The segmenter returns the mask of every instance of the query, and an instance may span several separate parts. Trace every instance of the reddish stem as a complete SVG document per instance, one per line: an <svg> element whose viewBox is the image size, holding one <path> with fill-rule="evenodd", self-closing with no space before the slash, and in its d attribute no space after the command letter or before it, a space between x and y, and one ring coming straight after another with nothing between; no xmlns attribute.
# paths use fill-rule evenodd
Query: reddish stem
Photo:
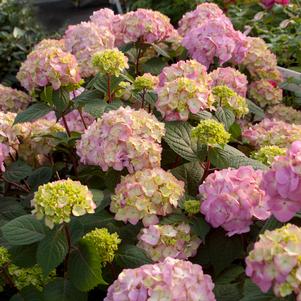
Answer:
<svg viewBox="0 0 301 301"><path fill-rule="evenodd" d="M64 126L66 130L68 136L70 137L71 135L70 129L69 129L64 113L62 117L62 118Z"/></svg>
<svg viewBox="0 0 301 301"><path fill-rule="evenodd" d="M111 103L112 102L111 87L111 77L108 73L107 78L107 82L108 86L107 89L108 99L108 103Z"/></svg>
<svg viewBox="0 0 301 301"><path fill-rule="evenodd" d="M87 126L84 119L81 109L79 108L78 110L80 117L85 129L87 129Z"/></svg>

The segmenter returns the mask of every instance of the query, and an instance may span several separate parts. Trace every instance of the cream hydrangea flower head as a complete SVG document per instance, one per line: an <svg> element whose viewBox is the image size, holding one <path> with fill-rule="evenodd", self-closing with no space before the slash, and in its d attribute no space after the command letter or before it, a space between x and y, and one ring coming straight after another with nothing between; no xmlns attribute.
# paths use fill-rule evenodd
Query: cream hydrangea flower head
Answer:
<svg viewBox="0 0 301 301"><path fill-rule="evenodd" d="M2 266L8 263L10 259L10 256L8 250L4 247L0 246L0 268L4 267Z"/></svg>
<svg viewBox="0 0 301 301"><path fill-rule="evenodd" d="M191 134L192 137L198 139L201 144L210 145L208 146L222 145L227 144L229 141L231 136L225 129L223 124L219 122L212 119L201 120L198 126L192 129Z"/></svg>
<svg viewBox="0 0 301 301"><path fill-rule="evenodd" d="M105 74L118 77L125 69L129 68L128 63L128 58L120 51L116 48L112 49L109 49L98 52L94 54L92 58L92 62L93 66L99 70L99 72Z"/></svg>
<svg viewBox="0 0 301 301"><path fill-rule="evenodd" d="M40 186L37 192L36 192L32 201L32 205L36 208L31 212L39 219L45 218L45 223L49 228L53 228L55 224L60 224L64 222L69 223L72 216L80 216L89 213L93 213L96 206L93 200L93 195L88 189L88 187L81 184L80 182L68 179L66 180L61 180Z"/></svg>
<svg viewBox="0 0 301 301"><path fill-rule="evenodd" d="M284 156L286 153L286 148L281 148L277 146L265 146L261 148L256 152L252 155L253 158L263 163L263 164L270 165L272 164L275 157L278 156Z"/></svg>
<svg viewBox="0 0 301 301"><path fill-rule="evenodd" d="M184 206L184 211L190 215L196 214L200 212L200 205L201 205L199 200L186 200L184 203L183 208Z"/></svg>
<svg viewBox="0 0 301 301"><path fill-rule="evenodd" d="M158 77L154 76L149 73L146 73L141 76L136 77L136 78L133 84L133 88L138 91L149 90L153 90L157 85L159 80Z"/></svg>

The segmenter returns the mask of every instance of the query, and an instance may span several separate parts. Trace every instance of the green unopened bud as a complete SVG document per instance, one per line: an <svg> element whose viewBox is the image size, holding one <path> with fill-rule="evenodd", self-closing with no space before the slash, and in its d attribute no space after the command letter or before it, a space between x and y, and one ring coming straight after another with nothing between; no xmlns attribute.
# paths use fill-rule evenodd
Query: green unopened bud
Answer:
<svg viewBox="0 0 301 301"><path fill-rule="evenodd" d="M92 63L94 67L98 69L99 72L105 74L118 77L123 71L129 67L128 64L128 58L120 51L116 48L114 49L109 49L98 52L93 55L92 59Z"/></svg>
<svg viewBox="0 0 301 301"><path fill-rule="evenodd" d="M271 165L273 162L275 157L278 156L283 156L286 154L286 150L285 148L281 148L277 146L265 146L261 148L258 151L253 154L252 153L252 158L253 158L261 162L266 165Z"/></svg>
<svg viewBox="0 0 301 301"><path fill-rule="evenodd" d="M106 228L97 229L96 227L96 229L88 233L83 237L83 241L84 241L91 245L96 251L101 259L103 267L104 265L113 261L115 254L118 249L118 246L121 242L117 233L110 234Z"/></svg>
<svg viewBox="0 0 301 301"><path fill-rule="evenodd" d="M135 90L139 91L146 90L153 90L157 84L158 82L158 78L148 73L145 73L145 74L136 78L133 84Z"/></svg>
<svg viewBox="0 0 301 301"><path fill-rule="evenodd" d="M196 214L200 212L200 201L196 200L188 200L184 202L184 209L186 213L191 214Z"/></svg>
<svg viewBox="0 0 301 301"><path fill-rule="evenodd" d="M192 129L191 134L192 137L198 139L201 144L203 144L211 146L220 145L224 145L228 143L230 139L231 135L226 131L223 124L212 119L201 120L198 126Z"/></svg>

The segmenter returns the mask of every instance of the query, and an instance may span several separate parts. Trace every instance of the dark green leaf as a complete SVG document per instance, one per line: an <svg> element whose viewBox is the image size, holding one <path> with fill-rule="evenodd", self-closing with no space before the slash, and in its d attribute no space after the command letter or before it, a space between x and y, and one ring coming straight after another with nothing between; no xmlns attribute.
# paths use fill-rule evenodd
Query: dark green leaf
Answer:
<svg viewBox="0 0 301 301"><path fill-rule="evenodd" d="M22 289L19 293L13 296L10 300L11 301L44 301L42 293L32 286L28 287L26 287Z"/></svg>
<svg viewBox="0 0 301 301"><path fill-rule="evenodd" d="M32 168L23 161L21 160L17 160L19 161L14 162L8 166L8 167L3 175L3 177L6 181L11 182L18 182L24 179L31 174L32 170Z"/></svg>
<svg viewBox="0 0 301 301"><path fill-rule="evenodd" d="M116 100L109 104L104 100L102 99L96 99L88 101L87 101L84 106L84 111L92 115L93 116L98 118L102 116L104 112L110 111L111 110L115 110L122 106L122 102Z"/></svg>
<svg viewBox="0 0 301 301"><path fill-rule="evenodd" d="M235 116L233 112L231 110L224 108L219 107L215 113L215 115L218 120L219 121L224 124L226 130L229 130L230 126L235 122Z"/></svg>
<svg viewBox="0 0 301 301"><path fill-rule="evenodd" d="M69 261L68 270L68 274L73 285L79 290L85 292L90 290L100 284L106 284L102 277L101 266L101 259L98 255L95 249L88 244L81 241L77 249L71 253Z"/></svg>
<svg viewBox="0 0 301 301"><path fill-rule="evenodd" d="M191 119L197 120L200 121L206 119L212 119L212 114L210 112L206 111L202 111L196 114L191 114Z"/></svg>
<svg viewBox="0 0 301 301"><path fill-rule="evenodd" d="M242 133L240 125L236 123L234 123L230 126L229 131L230 135L231 133L231 138L234 139L239 139L239 136L240 138Z"/></svg>
<svg viewBox="0 0 301 301"><path fill-rule="evenodd" d="M52 104L52 100L53 90L52 86L46 86L48 87L44 87L44 88L40 95L41 100L46 103L51 104Z"/></svg>
<svg viewBox="0 0 301 301"><path fill-rule="evenodd" d="M170 59L170 57L167 52L157 45L158 44L153 43L151 44L153 48L154 48L157 53L157 54L162 55L162 56L167 58Z"/></svg>
<svg viewBox="0 0 301 301"><path fill-rule="evenodd" d="M85 91L75 98L74 97L73 101L76 107L82 107L87 103L85 102L100 100L101 98L101 93L97 90L85 90Z"/></svg>
<svg viewBox="0 0 301 301"><path fill-rule="evenodd" d="M122 268L136 268L142 266L140 265L148 264L152 263L151 259L149 259L146 255L143 250L134 245L125 245L123 244L118 250L116 254L115 259L116 263Z"/></svg>
<svg viewBox="0 0 301 301"><path fill-rule="evenodd" d="M43 103L39 102L34 104L29 107L24 111L18 114L15 119L14 124L28 122L36 120L44 116L50 112L51 110L52 112L52 108Z"/></svg>
<svg viewBox="0 0 301 301"><path fill-rule="evenodd" d="M163 59L159 57L153 57L147 61L142 65L142 69L143 73L150 73L154 75L158 75L167 64L164 59Z"/></svg>
<svg viewBox="0 0 301 301"><path fill-rule="evenodd" d="M200 214L196 216L194 216L192 217L189 223L190 223L191 229L193 233L199 237L203 241L205 241L205 239L210 230L210 227L202 216Z"/></svg>
<svg viewBox="0 0 301 301"><path fill-rule="evenodd" d="M39 186L48 182L49 182L52 177L52 169L49 167L41 167L31 172L33 173L29 176L27 181L31 188L35 191Z"/></svg>
<svg viewBox="0 0 301 301"><path fill-rule="evenodd" d="M189 222L189 220L185 214L183 213L173 213L175 214L171 214L161 219L160 224L164 225L173 224L178 224L184 222Z"/></svg>
<svg viewBox="0 0 301 301"><path fill-rule="evenodd" d="M49 231L44 239L39 243L36 256L37 256L37 262L42 269L45 276L49 274L52 270L62 263L68 251L68 246L65 234L63 228L59 227Z"/></svg>
<svg viewBox="0 0 301 301"><path fill-rule="evenodd" d="M267 220L266 221L260 232L260 234L264 233L266 230L270 230L271 231L281 227L284 224L282 223L277 220L272 216Z"/></svg>
<svg viewBox="0 0 301 301"><path fill-rule="evenodd" d="M61 89L54 91L53 90L52 98L52 102L55 108L55 111L61 114L62 113L68 108L70 100L70 96L68 91L64 89L61 88Z"/></svg>
<svg viewBox="0 0 301 301"><path fill-rule="evenodd" d="M41 240L45 237L45 227L42 221L37 220L34 216L30 215L25 215L17 218L9 222L3 226L1 228L4 237L6 241L12 245L28 245Z"/></svg>
<svg viewBox="0 0 301 301"><path fill-rule="evenodd" d="M216 284L214 288L214 292L216 299L216 301L236 301L240 300L241 296L241 292L238 284ZM255 300L256 299L252 300L255 301Z"/></svg>
<svg viewBox="0 0 301 301"><path fill-rule="evenodd" d="M240 275L245 273L245 271L243 267L238 265L233 265L219 276L215 281L216 284L229 284L237 279Z"/></svg>
<svg viewBox="0 0 301 301"><path fill-rule="evenodd" d="M2 225L8 222L9 221L14 219L18 217L26 214L26 213L21 204L15 200L16 199L10 198L0 197L0 225Z"/></svg>
<svg viewBox="0 0 301 301"><path fill-rule="evenodd" d="M61 278L56 278L55 280L49 283L48 283L43 292L44 297L44 301L86 301L87 299L87 294L80 291L75 288L69 280Z"/></svg>
<svg viewBox="0 0 301 301"><path fill-rule="evenodd" d="M104 199L104 195L103 191L96 189L88 189L92 192L93 196L93 200L95 203L97 207L101 206L101 204Z"/></svg>
<svg viewBox="0 0 301 301"><path fill-rule="evenodd" d="M9 251L11 255L12 261L15 265L22 267L30 267L34 266L37 262L36 261L36 257L37 243L29 245L23 246L19 246L11 247Z"/></svg>

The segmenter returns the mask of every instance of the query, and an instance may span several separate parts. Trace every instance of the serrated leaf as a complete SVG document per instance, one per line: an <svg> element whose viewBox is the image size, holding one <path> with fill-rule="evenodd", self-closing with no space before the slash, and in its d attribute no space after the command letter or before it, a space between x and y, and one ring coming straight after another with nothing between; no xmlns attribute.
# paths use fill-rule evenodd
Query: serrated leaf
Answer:
<svg viewBox="0 0 301 301"><path fill-rule="evenodd" d="M215 115L218 120L219 121L224 124L226 130L228 131L230 127L235 121L235 117L234 113L230 110L226 108L223 108L219 107L215 113Z"/></svg>
<svg viewBox="0 0 301 301"><path fill-rule="evenodd" d="M212 119L212 114L210 112L206 111L202 111L200 112L195 114L191 114L191 119L197 120L199 121L207 119Z"/></svg>
<svg viewBox="0 0 301 301"><path fill-rule="evenodd" d="M191 131L193 127L187 122L170 122L165 125L166 129L166 133L164 139L171 149L178 154L183 158L189 161L194 161L198 160L202 162L206 155L207 147L199 143L197 139L191 139Z"/></svg>
<svg viewBox="0 0 301 301"><path fill-rule="evenodd" d="M39 102L37 103L35 103L29 107L24 111L23 111L17 115L14 121L14 124L28 122L36 120L44 116L50 112L51 110L52 112L52 108L43 103Z"/></svg>
<svg viewBox="0 0 301 301"><path fill-rule="evenodd" d="M52 94L52 102L55 108L55 111L59 113L60 114L62 113L68 108L70 100L70 95L68 91L62 88L58 90L54 90Z"/></svg>
<svg viewBox="0 0 301 301"><path fill-rule="evenodd" d="M249 158L243 153L239 151L239 150L231 146L227 145L226 145L222 148L223 147L219 147L211 148L209 151L209 159L214 166L221 169L230 167L237 168L241 166L251 166L255 169L259 169L266 170L267 166L256 160Z"/></svg>
<svg viewBox="0 0 301 301"><path fill-rule="evenodd" d="M25 268L34 266L36 263L36 259L37 243L29 245L23 246L17 246L10 248L9 252L10 252L12 260L12 263L20 267L25 267Z"/></svg>
<svg viewBox="0 0 301 301"><path fill-rule="evenodd" d="M86 301L87 299L87 294L76 289L69 280L61 278L57 278L54 280L47 284L43 291L44 301Z"/></svg>
<svg viewBox="0 0 301 301"><path fill-rule="evenodd" d="M9 221L14 219L18 217L26 214L26 212L20 203L16 201L16 200L12 198L0 197L0 225L2 225L8 222Z"/></svg>
<svg viewBox="0 0 301 301"><path fill-rule="evenodd" d="M46 183L49 182L52 177L52 168L48 167L44 166L46 167L41 167L33 171L28 178L27 182L34 191L41 185Z"/></svg>
<svg viewBox="0 0 301 301"><path fill-rule="evenodd" d="M160 223L161 225L176 224L184 222L189 222L189 220L185 214L181 213L174 213L162 218L160 221Z"/></svg>
<svg viewBox="0 0 301 301"><path fill-rule="evenodd" d="M80 94L80 95L73 99L73 101L76 107L83 107L86 103L87 102L96 100L100 100L101 98L101 93L97 90L85 90L85 91Z"/></svg>
<svg viewBox="0 0 301 301"><path fill-rule="evenodd" d="M191 231L196 235L204 242L206 237L210 230L210 226L201 215L196 215L198 216L193 216L189 222L189 223L191 227Z"/></svg>
<svg viewBox="0 0 301 301"><path fill-rule="evenodd" d="M147 61L142 65L142 69L143 73L150 73L154 75L157 75L161 73L162 69L166 66L167 66L167 62L161 58L159 57L153 57Z"/></svg>
<svg viewBox="0 0 301 301"><path fill-rule="evenodd" d="M241 297L241 293L240 288L238 284L216 284L214 288L214 292L216 299L216 301L232 301L236 300L238 301ZM256 299L252 300L255 301L255 300Z"/></svg>
<svg viewBox="0 0 301 301"><path fill-rule="evenodd" d="M186 163L175 168L169 171L178 179L183 181L185 184L185 191L192 195L196 195L198 191L198 188L204 172L203 168L200 166L200 162L198 161L191 161L193 162Z"/></svg>
<svg viewBox="0 0 301 301"><path fill-rule="evenodd" d="M122 268L136 268L141 266L142 265L147 264L151 264L152 260L148 258L144 251L136 246L134 245L122 245L118 250L115 256L115 260L118 265Z"/></svg>
<svg viewBox="0 0 301 301"><path fill-rule="evenodd" d="M32 168L22 160L17 160L19 161L14 162L8 166L8 167L3 175L3 177L6 181L11 182L18 182L24 179L31 174L32 170Z"/></svg>
<svg viewBox="0 0 301 301"><path fill-rule="evenodd" d="M101 266L101 259L98 255L95 249L94 249L88 244L81 241L79 244L77 249L71 253L69 260L68 270L68 274L73 285L79 290L85 292L89 291L95 287L100 284L106 284L102 277Z"/></svg>
<svg viewBox="0 0 301 301"><path fill-rule="evenodd" d="M39 243L36 256L37 256L37 263L42 269L45 276L49 274L52 270L62 263L68 251L68 244L66 239L65 234L62 228L58 227L48 232L45 238Z"/></svg>
<svg viewBox="0 0 301 301"><path fill-rule="evenodd" d="M104 113L111 110L115 110L122 106L122 102L116 100L109 104L104 100L102 99L96 99L88 101L87 101L84 106L84 111L97 118L101 117L103 114Z"/></svg>
<svg viewBox="0 0 301 301"><path fill-rule="evenodd" d="M30 215L25 215L17 218L9 222L3 226L1 228L4 237L6 241L12 245L28 245L36 242L42 240L45 236L45 227L42 221L37 220L34 216Z"/></svg>
<svg viewBox="0 0 301 301"><path fill-rule="evenodd" d="M240 275L245 273L245 271L243 267L238 265L234 265L220 275L215 281L216 284L229 284L237 279Z"/></svg>

